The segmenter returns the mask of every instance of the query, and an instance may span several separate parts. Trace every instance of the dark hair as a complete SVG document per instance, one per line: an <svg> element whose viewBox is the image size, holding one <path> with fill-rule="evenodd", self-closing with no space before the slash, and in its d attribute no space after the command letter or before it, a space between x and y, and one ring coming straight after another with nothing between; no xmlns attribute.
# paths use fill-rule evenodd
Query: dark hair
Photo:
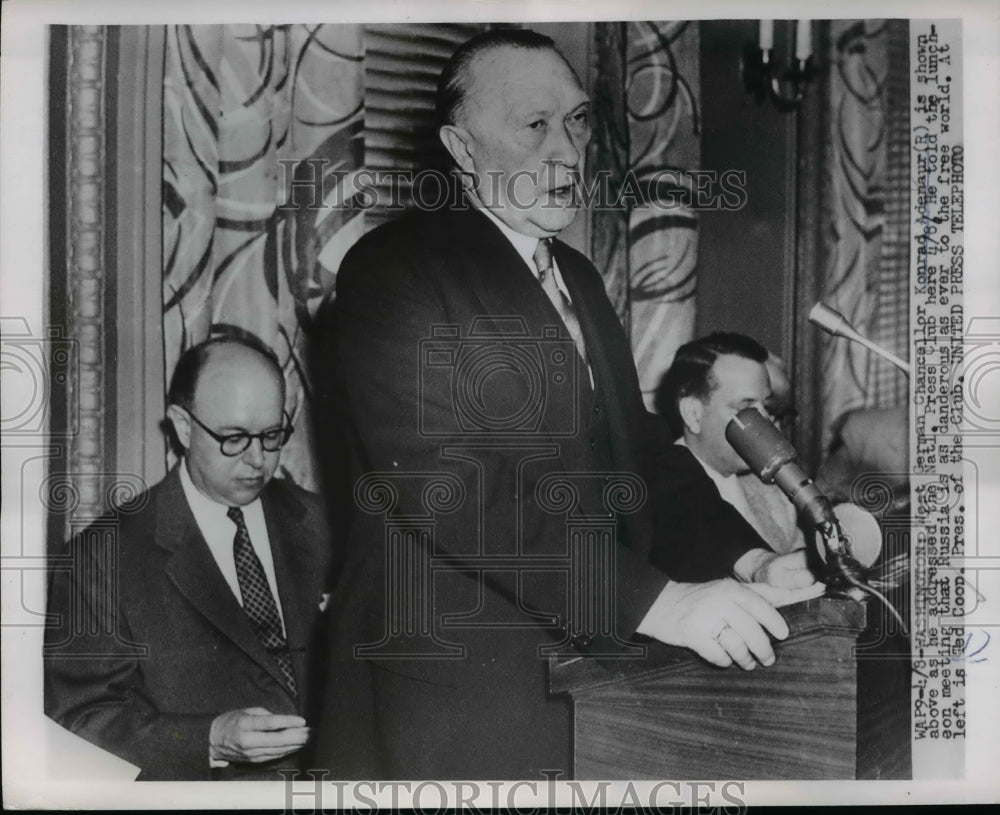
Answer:
<svg viewBox="0 0 1000 815"><path fill-rule="evenodd" d="M707 336L688 342L677 350L671 365L660 381L655 394L654 405L658 413L666 419L675 438L683 434L684 425L679 410L679 402L683 397L694 396L705 401L718 386L718 382L711 372L712 367L719 356L735 355L763 364L768 356L767 350L752 338L735 332L715 332Z"/></svg>
<svg viewBox="0 0 1000 815"><path fill-rule="evenodd" d="M457 48L443 69L437 87L437 117L440 125L455 124L458 111L465 101L468 81L468 69L475 58L488 51L504 47L510 47L531 50L551 50L562 57L551 38L528 29L500 28L487 31L470 39Z"/></svg>
<svg viewBox="0 0 1000 815"><path fill-rule="evenodd" d="M215 348L225 345L237 345L258 353L272 366L279 380L284 388L284 376L279 360L272 349L252 335L237 336L226 335L213 337L190 347L183 352L176 365L167 394L167 403L177 405L187 410L192 407L200 374Z"/></svg>

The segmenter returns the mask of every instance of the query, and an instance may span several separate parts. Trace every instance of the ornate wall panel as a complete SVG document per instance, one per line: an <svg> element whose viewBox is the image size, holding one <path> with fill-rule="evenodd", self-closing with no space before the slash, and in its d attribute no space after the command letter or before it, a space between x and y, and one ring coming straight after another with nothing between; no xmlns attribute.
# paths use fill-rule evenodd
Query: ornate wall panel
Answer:
<svg viewBox="0 0 1000 815"><path fill-rule="evenodd" d="M54 203L53 218L61 221L52 230L63 242L51 244L50 276L61 301L50 310L54 321L62 323L62 332L75 343L78 366L53 394L63 400L56 414L64 418L67 426L50 429L65 440L63 455L54 460L43 487L50 514L50 536L56 540L101 514L107 506L108 475L113 463L113 434L109 432L107 409L114 404L108 393L107 279L106 240L113 239L114 230L108 220L106 207L108 150L106 135L107 114L109 30L102 26L72 26L54 33L63 59L52 68L64 72L65 100L63 115L50 123L50 134L64 152L53 156L48 173L61 175L63 199Z"/></svg>
<svg viewBox="0 0 1000 815"><path fill-rule="evenodd" d="M162 335L157 317L159 296L159 88L162 83L162 28L153 26L53 26L49 29L48 180L49 319L55 332L67 342L72 364L56 364L51 383L51 432L54 454L42 489L49 513L48 534L50 544L61 541L112 506L128 499L162 476L164 441L157 422L162 418Z"/></svg>

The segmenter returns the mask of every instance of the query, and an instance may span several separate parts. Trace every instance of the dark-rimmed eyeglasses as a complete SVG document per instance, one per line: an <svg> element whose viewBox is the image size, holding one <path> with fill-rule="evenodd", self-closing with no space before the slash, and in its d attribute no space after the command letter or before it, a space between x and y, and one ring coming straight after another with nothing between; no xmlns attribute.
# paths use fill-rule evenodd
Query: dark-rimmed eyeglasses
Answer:
<svg viewBox="0 0 1000 815"><path fill-rule="evenodd" d="M208 434L219 443L222 454L228 457L235 457L246 451L255 439L259 439L263 450L270 452L279 451L288 441L294 430L289 415L283 411L284 424L280 427L274 428L255 434L240 432L222 435L216 432L207 426L190 410L186 410L189 416Z"/></svg>

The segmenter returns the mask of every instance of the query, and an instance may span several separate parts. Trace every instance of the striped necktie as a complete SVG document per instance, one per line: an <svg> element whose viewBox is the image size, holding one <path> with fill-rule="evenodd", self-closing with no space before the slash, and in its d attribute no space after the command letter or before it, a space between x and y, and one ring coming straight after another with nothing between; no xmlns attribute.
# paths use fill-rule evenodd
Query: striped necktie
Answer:
<svg viewBox="0 0 1000 815"><path fill-rule="evenodd" d="M290 656L279 613L262 565L253 547L242 511L239 507L229 507L227 515L237 527L234 539L234 556L239 587L243 601L243 607L260 641L278 665L293 696L298 693Z"/></svg>
<svg viewBox="0 0 1000 815"><path fill-rule="evenodd" d="M533 260L538 271L538 278L544 291L560 316L575 344L582 359L589 364L586 347L577 317L569 298L558 288L554 272L551 246L549 239L541 239L533 255Z"/></svg>

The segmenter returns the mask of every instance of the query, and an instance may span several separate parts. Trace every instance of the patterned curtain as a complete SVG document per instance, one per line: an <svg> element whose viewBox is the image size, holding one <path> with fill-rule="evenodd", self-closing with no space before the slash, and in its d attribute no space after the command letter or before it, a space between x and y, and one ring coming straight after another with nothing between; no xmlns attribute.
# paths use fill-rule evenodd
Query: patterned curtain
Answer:
<svg viewBox="0 0 1000 815"><path fill-rule="evenodd" d="M878 305L871 336L874 341L904 359L909 356L910 264L910 161L911 155L910 98L909 20L891 20L886 25L884 35L887 50L888 68L885 93L887 151L885 221L881 242L881 260L878 289ZM907 405L909 397L909 381L896 368L870 353L866 392L868 404L879 408Z"/></svg>
<svg viewBox="0 0 1000 815"><path fill-rule="evenodd" d="M700 165L699 82L699 40L697 23L669 22L596 23L594 92L599 114L590 164L612 175L611 189L624 191L618 206L592 213L592 254L605 279L608 292L630 334L643 394L650 409L654 390L678 346L693 337L697 254L697 218L690 205L693 184L688 172Z"/></svg>
<svg viewBox="0 0 1000 815"><path fill-rule="evenodd" d="M217 25L168 27L164 83L163 234L165 376L168 382L181 351L214 334L251 334L274 349L283 365L287 386L286 406L297 429L282 457L282 475L312 489L316 486L309 404L310 385L305 363L311 317L330 294L341 258L363 229L361 210L342 205L354 196L354 174L363 164L363 38L361 25Z"/></svg>
<svg viewBox="0 0 1000 815"><path fill-rule="evenodd" d="M822 301L841 312L862 335L873 336L878 310L886 210L888 139L887 83L889 63L885 20L836 20L831 22L830 131L831 162L828 179L832 191L831 206L826 227L831 238L823 280ZM872 404L869 376L870 354L863 346L824 335L822 363L822 445L827 447L833 423L847 411Z"/></svg>

